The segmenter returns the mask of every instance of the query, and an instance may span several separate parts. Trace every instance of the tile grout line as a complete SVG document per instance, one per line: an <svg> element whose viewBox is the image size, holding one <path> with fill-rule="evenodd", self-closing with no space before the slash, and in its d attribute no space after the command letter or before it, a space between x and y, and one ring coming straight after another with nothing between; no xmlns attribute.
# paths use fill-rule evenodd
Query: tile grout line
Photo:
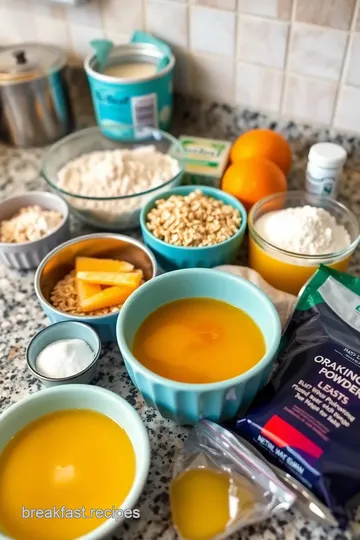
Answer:
<svg viewBox="0 0 360 540"><path fill-rule="evenodd" d="M146 31L147 25L147 1L145 0L141 0L142 16L141 18L142 28L143 31Z"/></svg>
<svg viewBox="0 0 360 540"><path fill-rule="evenodd" d="M101 25L101 29L105 38L107 38L107 32L105 22L104 6L103 2L100 2L99 0L99 6Z"/></svg>
<svg viewBox="0 0 360 540"><path fill-rule="evenodd" d="M186 9L187 32L187 38L186 63L188 78L188 94L191 95L193 94L193 69L191 56L190 37L191 34L190 29L191 20L190 22L190 0L185 3Z"/></svg>
<svg viewBox="0 0 360 540"><path fill-rule="evenodd" d="M235 23L234 48L234 52L232 66L232 76L233 80L232 87L232 94L233 98L231 106L237 105L236 91L237 89L237 76L239 64L238 51L239 46L240 26L239 2L240 0L236 0L235 5Z"/></svg>
<svg viewBox="0 0 360 540"><path fill-rule="evenodd" d="M293 39L293 32L295 24L295 17L297 0L293 0L291 13L289 23L289 29L287 43L286 53L283 68L282 67L283 77L282 86L280 99L279 114L279 119L281 119L284 112L284 105L285 99L287 92L287 88L288 76L287 78L288 70L290 53Z"/></svg>

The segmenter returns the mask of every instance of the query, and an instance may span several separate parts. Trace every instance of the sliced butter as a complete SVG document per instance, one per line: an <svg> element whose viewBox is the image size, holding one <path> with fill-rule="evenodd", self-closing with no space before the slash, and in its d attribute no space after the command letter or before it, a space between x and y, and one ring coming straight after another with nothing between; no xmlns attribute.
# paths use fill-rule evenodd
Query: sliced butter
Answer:
<svg viewBox="0 0 360 540"><path fill-rule="evenodd" d="M231 143L226 141L203 138L182 135L179 139L185 153L186 159L185 173L183 184L208 185L215 187L220 187L220 182L228 162L231 145Z"/></svg>

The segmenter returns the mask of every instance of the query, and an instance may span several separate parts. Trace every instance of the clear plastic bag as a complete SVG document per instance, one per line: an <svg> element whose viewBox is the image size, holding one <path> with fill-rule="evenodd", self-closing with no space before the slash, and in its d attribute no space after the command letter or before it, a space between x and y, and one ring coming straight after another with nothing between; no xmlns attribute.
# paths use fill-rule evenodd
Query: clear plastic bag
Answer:
<svg viewBox="0 0 360 540"><path fill-rule="evenodd" d="M289 509L295 501L296 496L275 474L265 463L254 454L234 435L220 426L208 420L202 420L193 429L175 463L173 478L170 488L170 498L173 521L180 537L185 540L219 540L225 538L241 528L264 520L273 515Z"/></svg>

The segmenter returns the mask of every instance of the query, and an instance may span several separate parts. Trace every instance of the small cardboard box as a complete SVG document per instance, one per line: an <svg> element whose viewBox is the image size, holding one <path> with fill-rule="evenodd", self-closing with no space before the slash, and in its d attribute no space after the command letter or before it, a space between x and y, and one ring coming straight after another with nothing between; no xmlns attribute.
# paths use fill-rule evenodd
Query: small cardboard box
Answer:
<svg viewBox="0 0 360 540"><path fill-rule="evenodd" d="M183 182L186 185L206 185L219 188L223 174L228 163L231 144L226 141L187 136L182 135L179 140L183 147L186 157L186 164Z"/></svg>

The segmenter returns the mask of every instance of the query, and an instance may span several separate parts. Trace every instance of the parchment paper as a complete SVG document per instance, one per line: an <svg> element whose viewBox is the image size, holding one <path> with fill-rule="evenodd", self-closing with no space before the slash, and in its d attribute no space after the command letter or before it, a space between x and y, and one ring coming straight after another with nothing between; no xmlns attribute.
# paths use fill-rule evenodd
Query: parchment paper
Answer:
<svg viewBox="0 0 360 540"><path fill-rule="evenodd" d="M274 304L278 311L283 331L288 320L291 316L295 307L297 297L285 292L276 289L270 285L255 271L247 267L232 265L223 265L213 268L215 269L232 273L244 278L258 286L270 299Z"/></svg>

